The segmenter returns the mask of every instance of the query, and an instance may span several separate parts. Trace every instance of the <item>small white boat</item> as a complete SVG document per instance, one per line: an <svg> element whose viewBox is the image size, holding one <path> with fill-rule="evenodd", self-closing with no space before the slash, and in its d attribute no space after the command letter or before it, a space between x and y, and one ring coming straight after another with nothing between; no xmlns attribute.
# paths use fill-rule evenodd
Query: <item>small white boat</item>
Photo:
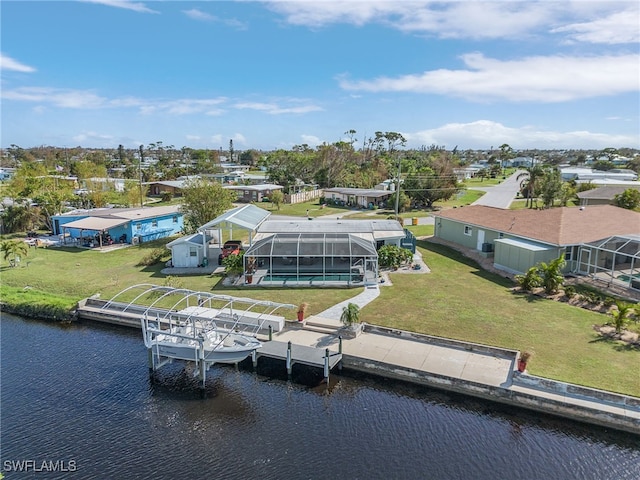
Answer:
<svg viewBox="0 0 640 480"><path fill-rule="evenodd" d="M209 366L215 363L235 364L243 360L263 345L256 338L229 330L218 329L211 325L202 325L191 323L185 325L173 326L167 329L160 329L143 320L142 325L143 335L146 347L151 349L154 356L190 361L203 362Z"/></svg>

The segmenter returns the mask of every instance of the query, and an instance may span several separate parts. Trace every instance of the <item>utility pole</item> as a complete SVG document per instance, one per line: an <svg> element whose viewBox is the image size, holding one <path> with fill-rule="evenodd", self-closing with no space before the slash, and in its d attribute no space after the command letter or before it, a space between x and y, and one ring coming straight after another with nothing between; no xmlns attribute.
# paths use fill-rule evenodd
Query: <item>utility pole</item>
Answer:
<svg viewBox="0 0 640 480"><path fill-rule="evenodd" d="M143 199L142 178L142 172L141 167L143 160L143 145L140 145L139 148L140 159L139 160L139 187L140 203L141 209L143 206Z"/></svg>
<svg viewBox="0 0 640 480"><path fill-rule="evenodd" d="M400 187L401 165L401 161L400 156L401 155L397 154L398 160L398 167L397 178L396 187L395 208L395 216L396 220L398 219L399 211L399 203Z"/></svg>

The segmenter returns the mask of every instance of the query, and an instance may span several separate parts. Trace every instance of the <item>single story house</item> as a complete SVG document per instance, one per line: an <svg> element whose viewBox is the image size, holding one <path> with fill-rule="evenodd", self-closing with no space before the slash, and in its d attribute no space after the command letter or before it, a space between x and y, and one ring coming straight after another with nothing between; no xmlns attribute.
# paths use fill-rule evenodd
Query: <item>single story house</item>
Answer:
<svg viewBox="0 0 640 480"><path fill-rule="evenodd" d="M174 197L181 196L186 182L186 180L167 180L165 181L142 182L144 183L142 184L148 186L148 194L151 196L161 196L166 193L170 194Z"/></svg>
<svg viewBox="0 0 640 480"><path fill-rule="evenodd" d="M397 220L374 220L318 219L270 220L270 212L250 204L232 209L197 229L198 233L180 238L167 244L172 253L172 266L177 268L192 267L209 264L217 259L224 240L249 238L244 257L246 282L268 286L317 285L362 285L378 283L378 249L385 244L406 247L407 233Z"/></svg>
<svg viewBox="0 0 640 480"><path fill-rule="evenodd" d="M133 208L103 208L84 210L74 210L70 212L52 217L53 231L54 235L62 235L64 243L71 242L89 247L100 247L114 243L130 243L135 244L167 237L178 233L183 230L183 215L179 210L179 206L173 206Z"/></svg>
<svg viewBox="0 0 640 480"><path fill-rule="evenodd" d="M273 192L277 190L283 190L282 186L275 184L262 184L258 185L232 185L223 187L226 189L235 191L238 196L237 201L246 203L267 201Z"/></svg>
<svg viewBox="0 0 640 480"><path fill-rule="evenodd" d="M580 200L580 205L585 206L591 205L614 204L615 196L621 194L629 188L634 188L640 191L640 182L639 185L627 187L618 185L604 186L578 193L577 195Z"/></svg>
<svg viewBox="0 0 640 480"><path fill-rule="evenodd" d="M358 206L362 208L372 208L375 206L382 206L393 195L394 191L375 189L347 188L342 187L328 188L324 190L325 199L346 205Z"/></svg>
<svg viewBox="0 0 640 480"><path fill-rule="evenodd" d="M562 255L566 261L565 273L596 275L606 275L609 280L620 278L631 287L635 274L640 280L640 213L610 205L597 205L585 207L564 207L541 210L534 209L508 210L491 207L474 205L439 211L435 216L434 236L438 238L466 248L475 250L488 257L493 257L495 268L514 274L521 274L541 262L548 263Z"/></svg>

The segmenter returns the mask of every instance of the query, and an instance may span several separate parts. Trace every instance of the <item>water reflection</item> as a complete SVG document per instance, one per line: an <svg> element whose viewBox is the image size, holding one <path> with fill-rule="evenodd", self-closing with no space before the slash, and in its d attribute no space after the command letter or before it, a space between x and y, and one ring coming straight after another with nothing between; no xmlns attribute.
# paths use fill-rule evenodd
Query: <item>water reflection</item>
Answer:
<svg viewBox="0 0 640 480"><path fill-rule="evenodd" d="M256 374L249 360L236 369L232 366L214 366L207 374L206 398L201 398L188 369L177 363L159 371L152 382L149 377L146 352L138 331L94 325L63 327L3 315L1 324L2 408L2 461L29 458L77 459L79 469L76 475L38 475L38 478L184 478L267 479L402 478L473 479L520 478L606 479L640 479L640 437L573 422L451 393L350 372L332 375L328 386L322 383L321 374L294 368L294 382L288 381L283 365L261 364Z"/></svg>

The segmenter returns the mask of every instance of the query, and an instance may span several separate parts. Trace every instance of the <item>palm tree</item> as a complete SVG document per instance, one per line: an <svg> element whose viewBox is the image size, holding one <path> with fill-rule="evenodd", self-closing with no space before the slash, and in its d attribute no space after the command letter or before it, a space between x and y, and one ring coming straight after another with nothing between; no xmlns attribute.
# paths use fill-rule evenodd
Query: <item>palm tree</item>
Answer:
<svg viewBox="0 0 640 480"><path fill-rule="evenodd" d="M533 164L517 176L517 180L520 180L520 186L525 189L527 193L526 204L529 208L533 208L533 199L537 190L538 185L545 174L545 170L543 166L539 164Z"/></svg>
<svg viewBox="0 0 640 480"><path fill-rule="evenodd" d="M342 314L340 320L345 326L349 327L355 324L359 323L359 318L360 308L357 304L353 303L349 303L348 305L343 308Z"/></svg>
<svg viewBox="0 0 640 480"><path fill-rule="evenodd" d="M543 262L540 263L539 269L542 279L542 286L544 287L545 293L549 294L557 292L564 282L564 276L562 273L562 269L565 263L563 256L561 256L547 264Z"/></svg>
<svg viewBox="0 0 640 480"><path fill-rule="evenodd" d="M0 243L0 252L2 252L5 260L10 260L10 265L15 266L20 256L27 256L28 252L28 247L26 243L22 241L14 240L5 240Z"/></svg>
<svg viewBox="0 0 640 480"><path fill-rule="evenodd" d="M610 314L613 319L616 333L621 333L629 314L631 313L634 307L632 304L627 303L620 301L616 301L616 309L611 310Z"/></svg>

